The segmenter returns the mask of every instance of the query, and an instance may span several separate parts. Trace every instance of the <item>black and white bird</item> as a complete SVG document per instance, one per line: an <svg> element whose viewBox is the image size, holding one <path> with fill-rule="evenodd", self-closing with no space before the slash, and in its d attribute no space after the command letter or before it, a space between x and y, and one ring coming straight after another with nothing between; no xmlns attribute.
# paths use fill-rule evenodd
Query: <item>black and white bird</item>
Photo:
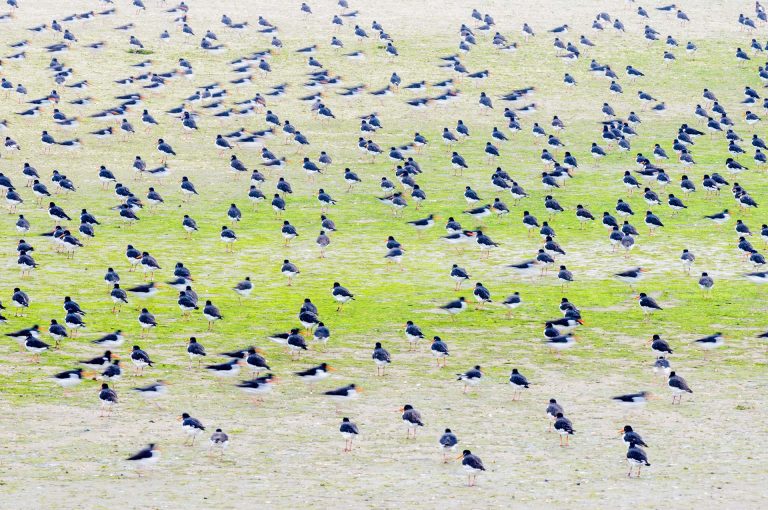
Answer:
<svg viewBox="0 0 768 510"><path fill-rule="evenodd" d="M440 308L447 312L453 318L458 314L464 311L468 308L465 298L462 296L457 299L452 301L440 307Z"/></svg>
<svg viewBox="0 0 768 510"><path fill-rule="evenodd" d="M461 460L463 470L467 473L468 479L468 486L476 486L477 477L481 472L486 471L481 459L477 455L472 454L470 450L464 450L458 458Z"/></svg>
<svg viewBox="0 0 768 510"><path fill-rule="evenodd" d="M569 436L574 434L575 432L569 419L564 417L564 415L562 412L558 412L553 426L554 430L559 434L560 438L560 446L569 446ZM565 443L563 443L563 438L565 438Z"/></svg>
<svg viewBox="0 0 768 510"><path fill-rule="evenodd" d="M422 419L421 413L415 409L410 404L406 404L399 410L402 414L401 419L407 430L407 439L411 438L415 439L417 429L424 426Z"/></svg>
<svg viewBox="0 0 768 510"><path fill-rule="evenodd" d="M127 458L127 461L134 465L139 473L157 463L160 458L160 449L156 444L152 443L135 454Z"/></svg>
<svg viewBox="0 0 768 510"><path fill-rule="evenodd" d="M341 286L338 282L334 282L331 294L333 298L338 304L337 310L338 312L342 311L344 304L345 304L355 299L354 294L350 293L345 287Z"/></svg>
<svg viewBox="0 0 768 510"><path fill-rule="evenodd" d="M621 395L613 397L612 398L613 401L627 407L639 407L645 405L651 397L646 391L640 391L642 392Z"/></svg>
<svg viewBox="0 0 768 510"><path fill-rule="evenodd" d="M372 355L372 358L376 366L377 371L377 375L386 375L386 369L387 365L391 364L391 358L390 354L387 350L383 348L381 342L376 342Z"/></svg>
<svg viewBox="0 0 768 510"><path fill-rule="evenodd" d="M185 412L177 418L181 423L181 427L186 437L184 443L185 445L194 446L195 439L205 431L205 426L198 419L191 417L189 413Z"/></svg>
<svg viewBox="0 0 768 510"><path fill-rule="evenodd" d="M682 397L685 393L694 393L689 387L686 381L681 376L677 375L675 371L670 371L668 379L668 385L671 391L673 396L672 403L681 403Z"/></svg>
<svg viewBox="0 0 768 510"><path fill-rule="evenodd" d="M339 428L339 431L345 441L345 444L343 450L344 452L348 452L352 451L353 442L355 438L359 435L359 431L357 425L351 421L348 417L343 417L342 422Z"/></svg>
<svg viewBox="0 0 768 510"><path fill-rule="evenodd" d="M458 377L457 380L463 383L463 393L467 393L470 387L473 387L477 385L481 382L483 378L483 374L480 366L477 365L472 368L461 374L457 374Z"/></svg>
<svg viewBox="0 0 768 510"><path fill-rule="evenodd" d="M512 400L518 400L523 390L529 388L529 383L525 376L519 373L518 368L513 368L509 380L509 382L513 389L513 395Z"/></svg>

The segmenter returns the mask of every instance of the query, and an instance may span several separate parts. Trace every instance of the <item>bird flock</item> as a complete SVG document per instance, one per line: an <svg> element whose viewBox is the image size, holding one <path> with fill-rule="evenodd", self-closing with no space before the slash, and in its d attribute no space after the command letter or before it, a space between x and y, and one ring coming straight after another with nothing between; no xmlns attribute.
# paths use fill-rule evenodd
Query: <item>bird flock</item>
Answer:
<svg viewBox="0 0 768 510"><path fill-rule="evenodd" d="M338 218L402 224L411 234L402 244L391 234L378 246L391 282L419 279L419 265L444 266L445 293L426 298L448 328L469 314L480 328L486 316L503 307L506 321L531 319L544 325L538 344L556 359L579 347L577 331L589 328L589 311L564 295L586 275L568 263L569 239L604 228L593 254L614 279L629 286L646 330L647 372L663 377L671 406L686 405L693 391L674 361L678 347L663 338L657 318L673 312L643 280L653 270L632 260L639 246L661 236L672 247L681 222L695 223L699 238L733 236L726 263L739 264L743 288L768 282L763 246L768 246L768 224L751 229L761 188L737 182L768 165L768 148L759 131L768 103L757 86L745 86L741 102L720 101L717 79L703 82L692 109L654 93L656 70L637 64L615 69L599 54L603 45L635 44L661 57L654 67L677 66L680 73L702 56L688 29L699 21L678 5L616 4L615 12L596 12L593 19L540 27L521 19L514 25L497 25L493 15L470 7L455 23L455 47L415 72L406 63L413 50L395 28L376 21L376 11L358 8L353 0L321 3L330 17L318 15L314 3L286 3L282 8L307 26L333 31L329 39L305 32L306 45L283 44L284 31L265 14L254 20L219 11L218 19L195 15L196 2L103 0L85 13L56 13L48 23L22 27L28 38L2 41L8 54L0 59L0 93L9 118L0 122L5 139L0 186L8 211L6 244L15 243L16 275L5 277L8 317L0 316L6 333L30 359L58 366L50 378L66 396L93 401L106 421L125 400L144 399L156 406L174 392L158 363L186 364L185 379L216 380L246 395L261 410L282 378L302 380L310 394L335 405L344 454L354 451L356 438L367 433L354 420L355 400L365 398L361 382L327 386L336 371L323 357L334 356L334 326L350 311L376 305L358 299L370 289L344 281L369 270L354 222ZM232 350L212 355L203 344L236 317L259 321L249 303L263 291L263 275L204 275L192 265L162 256L140 237L148 218L163 218L162 243L170 244L181 259L198 249L225 264L258 243L270 253L269 278L278 277L286 289L301 288L306 274L325 271L334 282L323 294L306 297L280 331L249 340L250 330L228 340ZM363 349L371 365L370 379L390 377L401 352L423 357L440 371L446 401L475 394L493 378L483 368L495 362L455 354L449 334L427 328L401 302L396 317L400 345L381 337ZM454 451L473 440L445 428L441 435L415 403L396 402L408 441L425 428L435 436L436 460L459 460L470 487L475 485L494 449ZM578 438L579 416L569 413L567 404L537 390L537 376L515 366L504 380L510 407L521 398L541 401L541 417L565 449ZM83 289L64 284L53 289L62 311L54 318L40 314L31 283L56 277L60 282L101 249L93 244L107 237L123 247L107 254L112 262L84 283L100 295L98 302L77 303ZM538 58L563 70L558 84L531 82L498 95L482 90L516 55L544 38L552 49ZM766 49L757 36L768 20L760 1L733 21L745 42L732 56L745 80L768 86L768 63L759 64ZM540 89L556 88L563 97L582 86L596 87L601 106L574 140L568 114L542 119ZM178 416L185 446L192 448L202 436L221 457L237 436L207 425L190 404ZM696 279L702 302L717 299L718 278L697 260L695 246L685 246L676 259L660 261ZM638 477L649 461L641 433L628 424L620 430L629 477ZM586 172L599 172L608 191L614 184L624 190L609 210L589 211L596 190L578 186ZM177 163L192 146L204 154L205 172L229 175L226 189L219 189L201 173L179 174ZM187 333L188 343L170 360L157 360L156 339L170 323ZM497 297L504 281L547 286L554 279L564 297L554 304L519 290ZM353 81L333 69L341 62L392 69L387 82ZM160 443L174 444L172 438L147 438L148 445L126 459L142 474L160 460ZM340 275L320 268L324 259L334 259L341 241L358 245L361 256ZM85 64L92 55L115 49L124 73L106 80ZM656 393L630 387L611 403L636 408L660 397ZM512 235L517 243L538 244L526 257L501 263L496 256ZM453 259L467 252L478 258L476 268L502 267L505 277L489 272L482 281ZM92 336L87 327L92 310L109 310L114 328ZM9 0L0 21L13 28L32 1ZM725 333L711 331L691 343L706 352L725 346ZM655 133L654 125L672 110L687 119L673 133ZM93 167L71 172L48 161L90 155ZM538 164L525 169L514 163L517 144L535 149ZM75 345L93 350L94 357L69 367L65 353ZM697 163L700 145L717 144L717 164ZM215 77L195 74L201 62L218 61L227 71ZM414 246L435 241L440 247L416 266ZM301 80L283 81L286 62L304 64ZM221 220L196 219L191 205L201 202ZM257 215L271 223L263 232L247 228L244 221ZM307 209L318 219L311 231L294 217ZM201 245L212 227L222 248L217 252ZM125 161L106 156L113 146L137 153ZM450 176L451 189L436 189L430 175ZM471 105L472 118L456 119L456 104ZM98 390L72 394L72 388L98 380ZM256 50L236 55L231 46L246 42ZM525 310L535 303L548 311L545 319ZM387 130L404 115L409 131ZM94 27L109 28L109 38L94 40ZM199 289L216 285L227 287L227 296ZM35 143L17 141L24 131L35 133ZM317 258L293 257L297 250L311 250ZM42 68L47 81L25 79ZM371 205L357 208L351 198L357 195ZM449 359L463 371L446 375ZM325 142L330 134L350 151ZM336 308L320 314L317 302ZM164 313L175 300L179 314ZM377 105L360 114L362 101ZM573 23L591 30L575 33Z"/></svg>

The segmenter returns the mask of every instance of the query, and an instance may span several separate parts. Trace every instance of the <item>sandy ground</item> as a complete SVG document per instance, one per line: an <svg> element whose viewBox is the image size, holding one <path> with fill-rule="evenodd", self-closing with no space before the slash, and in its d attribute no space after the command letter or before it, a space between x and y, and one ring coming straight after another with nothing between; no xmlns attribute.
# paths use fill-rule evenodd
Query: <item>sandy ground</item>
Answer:
<svg viewBox="0 0 768 510"><path fill-rule="evenodd" d="M695 393L678 406L671 406L666 388L649 370L653 357L629 363L594 350L594 355L553 361L542 367L525 350L537 340L500 330L489 349L488 380L469 396L444 382L470 366L452 361L441 376L426 353L401 353L388 375L372 382L373 366L354 367L321 388L368 380L375 389L339 409L288 376L262 406L250 405L226 383L219 387L211 378L175 365L171 392L158 409L129 398L111 418L98 418L96 385L89 382L76 389L73 396L42 404L25 392L24 385L45 386L40 380L47 370L14 366L25 358L8 348L2 375L17 384L13 396L0 392L0 508L172 509L331 506L342 508L485 508L763 508L768 497L765 412L765 354L742 349L736 352L749 366L685 359L673 361L681 371L696 372ZM427 46L431 36L455 31L473 6L455 2L381 2L369 0L349 3L391 28L396 40L414 37ZM604 10L629 18L632 14L624 2L550 0L535 8L523 2L481 2L507 33L517 34L524 20L542 29L576 19L585 32L594 13ZM298 25L298 2L217 3L215 7L191 0L194 25L217 27L219 14L225 7L233 18L254 21L259 13L292 30ZM488 469L475 488L467 488L459 463L442 464L437 439L445 426L458 434L461 446L481 455ZM220 426L230 434L231 447L221 459L208 456L205 441L193 447L182 446L183 435L176 417L186 409L212 430ZM715 38L741 12L753 9L748 2L708 2L684 6L692 18L712 18L705 27L692 26L691 36ZM626 479L625 448L616 432L628 422L644 435L651 465L639 479ZM82 11L95 7L95 2L55 2L23 0L18 18L23 27L50 20L51 12ZM552 395L564 406L577 431L569 448L559 448L557 435L548 432L543 410ZM152 472L141 478L123 460L151 440L162 444L162 460ZM610 396L647 389L661 396L642 410L626 411L609 404ZM415 440L407 440L396 407L409 402L422 412L426 425ZM341 416L351 416L362 430L353 452L344 454L337 430ZM529 376L533 385L518 402L511 402L506 379L513 365ZM625 348L641 340L607 331L603 342ZM119 394L127 396L131 387L153 381L150 374L139 381L128 376L116 386ZM156 352L179 350L180 338L163 338ZM334 355L366 360L368 350L334 351ZM327 20L335 10L330 1L312 7ZM617 296L617 321L631 305ZM252 50L267 45L262 39L238 43ZM148 37L158 31L141 25L136 33ZM133 12L124 5L120 20L129 21ZM361 335L350 340L367 344L375 339ZM312 365L309 361L293 364L286 371ZM504 247L512 259L523 251ZM733 268L721 267L724 276L737 272ZM478 343L489 332L478 328ZM588 253L590 245L574 248Z"/></svg>
<svg viewBox="0 0 768 510"><path fill-rule="evenodd" d="M287 509L311 501L348 508L395 508L407 504L454 508L478 503L495 509L513 504L529 508L568 502L568 508L604 507L623 508L704 507L759 508L766 494L759 481L764 475L764 458L759 447L768 437L762 424L762 381L737 382L737 374L718 369L695 387L696 394L673 408L661 388L654 388L663 400L650 402L647 410L622 412L605 399L628 388L605 374L617 368L596 360L590 380L570 381L568 363L539 372L532 388L517 402L511 402L502 377L495 378L468 397L461 396L458 382L453 397L444 398L445 385L411 379L410 373L396 367L379 385L378 392L342 406L342 414L353 416L362 431L353 453L343 454L335 429L340 416L333 405L294 382L282 384L263 406L253 406L209 383L203 393L201 384L177 385L160 410L132 401L111 418L99 418L94 407L74 403L95 396L95 389L78 390L78 396L57 405L19 405L3 413L0 440L4 452L2 507L13 508L32 497L40 507L61 508L73 501L85 508L110 508L117 504L127 508L251 508L254 503ZM463 475L457 463L442 465L436 440L444 426L451 426L463 446L483 454L488 469L477 488L463 488ZM176 414L187 407L211 429L221 425L231 434L232 446L221 459L208 457L206 446L185 447ZM616 432L628 421L644 433L651 465L640 480L625 478L624 448ZM559 448L557 435L548 432L543 412L549 395L557 394L570 416L578 416L570 448ZM150 436L163 443L162 461L150 475L140 478L121 460ZM411 402L422 411L426 425L415 440L406 440L396 408L391 405L393 401ZM514 360L524 373L534 369L521 360ZM116 387L123 392L136 381L129 379ZM633 367L632 372L648 372L647 367ZM426 373L438 370L425 364Z"/></svg>

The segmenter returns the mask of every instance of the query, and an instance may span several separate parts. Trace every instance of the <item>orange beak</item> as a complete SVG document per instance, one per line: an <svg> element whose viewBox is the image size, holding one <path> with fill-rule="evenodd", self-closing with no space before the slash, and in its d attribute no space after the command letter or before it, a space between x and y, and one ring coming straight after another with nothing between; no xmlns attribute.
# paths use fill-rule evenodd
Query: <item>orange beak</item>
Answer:
<svg viewBox="0 0 768 510"><path fill-rule="evenodd" d="M115 354L114 355L113 353L112 358L116 359L120 359L120 356Z"/></svg>
<svg viewBox="0 0 768 510"><path fill-rule="evenodd" d="M363 388L360 387L356 387L355 389L357 393L363 393Z"/></svg>
<svg viewBox="0 0 768 510"><path fill-rule="evenodd" d="M618 435L623 435L624 433L624 429L622 428L623 429L619 429L618 433L620 434Z"/></svg>
<svg viewBox="0 0 768 510"><path fill-rule="evenodd" d="M405 407L402 407L398 409L394 412L398 412L403 413L405 411L404 408Z"/></svg>
<svg viewBox="0 0 768 510"><path fill-rule="evenodd" d="M182 416L178 416L176 420L178 421L182 421L183 419L183 417Z"/></svg>
<svg viewBox="0 0 768 510"><path fill-rule="evenodd" d="M464 454L463 453L461 454L454 459L455 460L459 460L464 458Z"/></svg>
<svg viewBox="0 0 768 510"><path fill-rule="evenodd" d="M581 319L577 319L577 321L579 324L583 325L586 323Z"/></svg>
<svg viewBox="0 0 768 510"><path fill-rule="evenodd" d="M328 366L326 371L333 372L338 370L332 367Z"/></svg>

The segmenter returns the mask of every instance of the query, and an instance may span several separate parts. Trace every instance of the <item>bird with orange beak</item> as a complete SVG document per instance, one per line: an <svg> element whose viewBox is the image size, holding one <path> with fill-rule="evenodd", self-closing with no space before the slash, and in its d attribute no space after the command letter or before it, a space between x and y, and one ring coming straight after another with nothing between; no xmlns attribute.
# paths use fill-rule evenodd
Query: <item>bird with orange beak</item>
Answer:
<svg viewBox="0 0 768 510"><path fill-rule="evenodd" d="M53 376L53 380L65 390L64 394L68 396L67 390L81 383L86 378L90 378L95 376L95 373L86 371L81 368L76 368L78 369L69 370L58 373Z"/></svg>
<svg viewBox="0 0 768 510"><path fill-rule="evenodd" d="M246 393L250 394L252 397L252 403L257 404L264 402L263 396L272 391L272 385L278 383L278 378L269 372L266 376L257 377L251 380L243 381L236 386Z"/></svg>
<svg viewBox="0 0 768 510"><path fill-rule="evenodd" d="M462 459L462 466L468 477L468 486L475 486L478 474L486 470L480 458L476 455L472 454L470 450L464 450L461 455L458 456L456 460Z"/></svg>
<svg viewBox="0 0 768 510"><path fill-rule="evenodd" d="M639 306L643 312L646 319L648 319L652 313L658 310L664 310L654 299L645 293L640 293L636 298L638 301Z"/></svg>

